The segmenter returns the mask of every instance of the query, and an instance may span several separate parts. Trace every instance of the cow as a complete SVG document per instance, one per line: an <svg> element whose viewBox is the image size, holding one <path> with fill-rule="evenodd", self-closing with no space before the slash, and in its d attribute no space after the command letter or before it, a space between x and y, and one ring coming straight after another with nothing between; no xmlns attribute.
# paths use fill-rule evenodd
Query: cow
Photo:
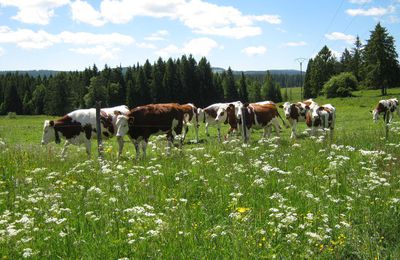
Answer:
<svg viewBox="0 0 400 260"><path fill-rule="evenodd" d="M197 144L199 141L198 133L199 125L199 119L198 108L194 105L191 103L186 103L188 104L184 104L180 105L181 109L182 109L184 114L183 119L183 135L182 140L185 140L188 130L188 126L193 126L195 130L196 140Z"/></svg>
<svg viewBox="0 0 400 260"><path fill-rule="evenodd" d="M373 115L373 119L375 123L378 121L380 113L381 114L383 114L383 120L388 123L392 122L394 112L397 111L397 113L400 117L400 112L399 101L395 98L390 98L392 99L384 100L380 100L377 105L375 109L371 112Z"/></svg>
<svg viewBox="0 0 400 260"><path fill-rule="evenodd" d="M243 105L241 101L237 101L229 103L225 103L218 108L217 113L215 120L218 126L220 126L221 121L225 124L230 124L230 128L228 131L227 136L232 133L238 131L240 131L240 120L235 120L231 114L231 118L229 118L227 111L228 107L229 109L233 108L235 111L235 116L238 112L238 109L242 107Z"/></svg>
<svg viewBox="0 0 400 260"><path fill-rule="evenodd" d="M89 109L79 109L71 112L57 120L45 120L43 130L42 139L41 143L44 145L54 141L58 143L62 142L60 136L66 139L61 155L64 158L67 147L71 144L78 145L85 143L86 151L89 159L91 155L91 138L96 136L96 109L91 108ZM126 113L129 109L125 106L118 106L116 107L100 109L100 120L102 127L102 137L108 139L115 135L115 126L116 116L112 115L117 111L120 113Z"/></svg>
<svg viewBox="0 0 400 260"><path fill-rule="evenodd" d="M244 104L237 110L237 114L235 116L235 110L233 106L230 106L227 110L229 121L233 118L243 121L243 116L244 118L246 132L245 139L249 140L250 136L250 129L264 129L263 136L264 138L270 136L271 126L275 126L274 127L279 138L280 132L280 127L278 118L280 118L284 125L286 126L286 124L282 117L281 117L275 104L262 104L253 103L249 104ZM241 109L244 107L246 109Z"/></svg>
<svg viewBox="0 0 400 260"><path fill-rule="evenodd" d="M292 127L291 135L290 138L293 138L292 139L296 137L296 131L298 122L306 122L306 118L307 114L310 110L310 106L314 107L316 104L315 102L311 100L306 100L308 101L294 103L286 102L282 105L278 106L281 107L284 111L284 113L286 118L289 122L289 123Z"/></svg>
<svg viewBox="0 0 400 260"><path fill-rule="evenodd" d="M116 135L119 141L124 135L128 135L135 147L136 153L136 158L140 159L140 148L142 148L144 159L146 156L146 150L148 141L151 135L158 134L167 134L168 146L168 152L172 146L175 135L181 134L182 132L184 117L184 111L179 104L173 103L169 103L167 104L150 104L137 107L132 109L125 115L118 115L116 123L117 131ZM119 154L121 154L123 146L120 146Z"/></svg>
<svg viewBox="0 0 400 260"><path fill-rule="evenodd" d="M310 108L309 112L307 112L306 117L306 122L307 126L312 127L311 134L311 135L315 135L315 127L319 127L323 129L324 130L329 128L330 130L330 134L331 140L333 137L333 133L335 125L336 115L336 109L333 105L329 104L327 104L320 106L319 105L315 103Z"/></svg>
<svg viewBox="0 0 400 260"><path fill-rule="evenodd" d="M209 132L208 129L209 125L215 125L217 126L218 134L218 138L220 142L221 140L221 135L220 126L221 122L226 123L227 123L226 118L227 120L226 113L223 113L224 109L226 109L229 105L230 104L241 104L240 100L235 102L227 103L216 103L209 106L203 109L198 109L200 121L201 119L205 125L205 131L207 136L209 136ZM218 113L219 111L219 115L218 117Z"/></svg>

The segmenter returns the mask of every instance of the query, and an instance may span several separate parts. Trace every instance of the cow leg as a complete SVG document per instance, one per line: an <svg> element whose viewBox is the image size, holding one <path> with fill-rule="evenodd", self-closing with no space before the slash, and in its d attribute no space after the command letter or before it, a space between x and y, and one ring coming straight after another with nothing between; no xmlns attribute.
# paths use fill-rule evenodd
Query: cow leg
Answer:
<svg viewBox="0 0 400 260"><path fill-rule="evenodd" d="M139 155L140 157L140 146L139 148L140 144L140 140L138 139L134 139L136 140L132 140L133 143L135 147L136 155L136 160L139 160L140 159Z"/></svg>
<svg viewBox="0 0 400 260"><path fill-rule="evenodd" d="M91 143L90 139L85 139L86 152L88 157L89 160L91 157Z"/></svg>
<svg viewBox="0 0 400 260"><path fill-rule="evenodd" d="M292 127L292 132L290 137L291 139L296 138L297 122L297 120L293 120L291 123Z"/></svg>
<svg viewBox="0 0 400 260"><path fill-rule="evenodd" d="M199 141L198 130L199 132L199 126L197 122L196 122L194 126L195 130L196 139L196 143L200 142Z"/></svg>
<svg viewBox="0 0 400 260"><path fill-rule="evenodd" d="M117 138L118 146L118 157L119 159L122 154L123 149L124 145L124 141L122 136L118 136Z"/></svg>
<svg viewBox="0 0 400 260"><path fill-rule="evenodd" d="M64 145L61 153L61 157L64 158L65 156L65 155L67 148L71 143L67 140L66 141Z"/></svg>
<svg viewBox="0 0 400 260"><path fill-rule="evenodd" d="M206 136L208 136L209 138L210 134L209 136L208 125L209 127L208 121L205 125L205 130Z"/></svg>
<svg viewBox="0 0 400 260"><path fill-rule="evenodd" d="M277 137L280 137L280 133L281 129L278 118L277 119L276 117L272 119L272 125L274 126ZM269 127L272 128L272 126ZM270 130L271 132L271 129Z"/></svg>
<svg viewBox="0 0 400 260"><path fill-rule="evenodd" d="M172 134L167 134L167 141L166 154L169 156L171 154L171 150L173 146L173 142L174 138Z"/></svg>
<svg viewBox="0 0 400 260"><path fill-rule="evenodd" d="M142 142L142 145L143 159L147 158L146 157L146 152L148 141L147 137L146 140L145 138Z"/></svg>
<svg viewBox="0 0 400 260"><path fill-rule="evenodd" d="M220 143L221 141L221 132L219 124L217 127L218 133L218 139Z"/></svg>

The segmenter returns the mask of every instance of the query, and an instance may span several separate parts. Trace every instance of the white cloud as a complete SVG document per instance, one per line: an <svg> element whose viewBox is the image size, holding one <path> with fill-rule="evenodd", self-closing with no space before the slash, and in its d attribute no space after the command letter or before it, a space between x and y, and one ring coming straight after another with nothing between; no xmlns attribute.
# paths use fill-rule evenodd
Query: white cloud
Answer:
<svg viewBox="0 0 400 260"><path fill-rule="evenodd" d="M184 54L192 54L195 56L208 56L212 50L218 46L217 42L209 38L199 38L193 39L186 43L183 48L182 50Z"/></svg>
<svg viewBox="0 0 400 260"><path fill-rule="evenodd" d="M346 10L346 13L351 16L381 16L396 12L395 11L395 7L393 6L388 6L387 8L379 7L374 7L367 9L360 9L362 8L356 9L350 9Z"/></svg>
<svg viewBox="0 0 400 260"><path fill-rule="evenodd" d="M101 26L105 24L106 22L102 17L102 15L91 6L91 5L84 1L77 0L70 4L72 15L72 20L74 21L86 23L95 26Z"/></svg>
<svg viewBox="0 0 400 260"><path fill-rule="evenodd" d="M284 44L284 46L291 47L295 47L306 46L307 44L307 43L303 41L298 41L300 42L288 42Z"/></svg>
<svg viewBox="0 0 400 260"><path fill-rule="evenodd" d="M359 5L369 3L373 1L371 0L349 0L350 3L357 4L361 4Z"/></svg>
<svg viewBox="0 0 400 260"><path fill-rule="evenodd" d="M165 40L165 37L169 35L168 31L166 30L160 30L156 32L151 34L150 36L146 37L145 36L145 40L150 41L161 41Z"/></svg>
<svg viewBox="0 0 400 260"><path fill-rule="evenodd" d="M261 55L265 54L266 50L266 47L262 46L252 46L242 49L242 52L249 56Z"/></svg>
<svg viewBox="0 0 400 260"><path fill-rule="evenodd" d="M128 23L137 16L146 16L156 18L166 18L180 21L186 26L195 32L200 34L219 35L238 39L261 34L261 28L254 24L258 22L264 22L272 24L279 24L282 22L280 16L276 15L244 15L236 8L229 6L221 6L199 0L194 0L190 1L184 0L171 0L155 1L145 0L139 1L123 0L119 1L111 0L103 0L100 5L100 10L96 11L87 1L77 0L71 4L73 16L75 21L97 25L107 22L118 24ZM86 15L86 10L87 10L90 15ZM92 18L87 17L92 16Z"/></svg>
<svg viewBox="0 0 400 260"><path fill-rule="evenodd" d="M104 34L96 34L84 32L72 32L64 31L57 36L65 43L80 45L105 45L109 46L114 45L128 45L134 43L134 39L130 36L124 35L118 33Z"/></svg>
<svg viewBox="0 0 400 260"><path fill-rule="evenodd" d="M80 54L87 55L91 55L99 57L101 60L105 61L109 60L114 59L117 57L119 52L121 51L120 48L110 48L103 46L99 45L97 46L85 48L71 48L70 51Z"/></svg>
<svg viewBox="0 0 400 260"><path fill-rule="evenodd" d="M70 48L69 50L78 54L93 55L97 56L102 60L108 60L116 58L121 50L118 46L126 46L135 42L133 38L129 36L117 33L105 34L96 34L84 32L71 32L65 31L58 34L51 34L41 30L36 32L28 29L20 29L13 31L9 28L5 26L0 26L0 43L5 43L14 44L23 49L43 49L51 46L55 44L68 44L78 46L75 48Z"/></svg>
<svg viewBox="0 0 400 260"><path fill-rule="evenodd" d="M185 43L181 49L177 46L172 44L155 52L156 55L163 57L167 57L180 55L185 54L191 54L194 56L201 57L210 55L211 51L219 46L217 42L209 38L208 38L202 37L204 38L199 38L193 39L188 42Z"/></svg>
<svg viewBox="0 0 400 260"><path fill-rule="evenodd" d="M352 35L347 35L343 33L339 32L332 32L334 33L326 34L325 33L325 37L329 40L339 40L344 41L350 44L354 43L356 39L356 37Z"/></svg>
<svg viewBox="0 0 400 260"><path fill-rule="evenodd" d="M48 33L42 30L35 32L31 30L27 29L19 29L13 32L9 27L3 26L0 29L0 43L14 43L19 47L25 49L42 49L51 46L55 43L60 41L58 37L54 35Z"/></svg>
<svg viewBox="0 0 400 260"><path fill-rule="evenodd" d="M24 23L45 25L49 23L50 19L54 16L54 10L57 8L68 4L70 0L26 0L22 1L8 0L0 0L0 6L10 6L17 7L18 11L16 15L12 17L12 18Z"/></svg>
<svg viewBox="0 0 400 260"><path fill-rule="evenodd" d="M154 44L148 43L138 43L135 45L141 48L150 49L156 49L156 46Z"/></svg>

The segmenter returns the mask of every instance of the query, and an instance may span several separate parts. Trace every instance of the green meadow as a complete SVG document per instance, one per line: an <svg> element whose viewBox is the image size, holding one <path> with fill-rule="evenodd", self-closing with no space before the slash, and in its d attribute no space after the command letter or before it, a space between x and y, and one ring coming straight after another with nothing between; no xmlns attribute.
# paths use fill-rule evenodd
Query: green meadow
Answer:
<svg viewBox="0 0 400 260"><path fill-rule="evenodd" d="M297 140L290 140L290 129L282 128L281 138L277 139L273 130L271 139L261 140L261 131L254 131L248 144L244 144L240 137L231 137L219 143L216 129L211 127L210 138L204 134L204 124L200 129L201 143L188 142L195 137L191 128L182 150L175 148L168 157L165 153L166 141L164 137L152 137L145 160L136 160L133 145L127 142L121 160L116 159L117 147L115 138L105 141L105 159L98 159L94 141L91 160L87 159L84 147L69 146L66 158L60 158L62 146L54 143L44 146L40 146L44 116L18 116L14 118L0 117L0 258L7 259L31 258L36 259L75 258L88 259L136 259L149 258L172 259L196 259L200 258L221 259L274 258L363 259L400 258L400 117L395 115L386 140L383 119L374 125L370 111L381 98L378 91L366 90L355 92L353 98L315 99L319 104L332 103L337 109L337 119L332 141L327 133L318 133L318 137L309 137L304 123L299 123ZM400 97L400 89L390 89L387 97ZM293 89L290 97L294 102L299 100L299 89ZM225 125L221 132L226 133L229 128Z"/></svg>

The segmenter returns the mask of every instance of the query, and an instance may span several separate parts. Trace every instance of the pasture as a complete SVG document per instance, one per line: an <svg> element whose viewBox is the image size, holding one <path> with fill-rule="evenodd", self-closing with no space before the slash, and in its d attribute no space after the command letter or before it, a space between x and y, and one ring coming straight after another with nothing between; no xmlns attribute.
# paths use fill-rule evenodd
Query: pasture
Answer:
<svg viewBox="0 0 400 260"><path fill-rule="evenodd" d="M34 258L84 258L118 259L157 258L167 259L220 258L398 258L400 253L400 119L396 114L386 141L383 120L374 125L370 112L379 99L379 91L358 91L353 98L325 100L321 97L315 100L320 104L330 103L337 107L337 119L333 142L324 137L310 138L304 132L304 122L299 125L299 138L290 141L290 129L282 129L280 140L260 140L261 132L253 133L249 144L243 144L241 139L231 138L219 144L216 129L210 127L211 137L205 137L203 124L200 128L201 144L186 143L181 151L175 149L170 156L165 155L166 138L151 138L147 160L135 161L133 144L125 144L123 159L116 161L117 147L115 138L105 142L105 159L98 160L94 141L92 160L86 160L84 147L69 146L66 159L60 158L61 146L53 143L44 147L40 145L44 116L19 116L15 119L0 117L0 255L3 259ZM389 89L389 97L400 97L400 89ZM187 139L194 139L194 131L190 129ZM225 126L221 132L226 133L229 127ZM296 94L294 90L292 99L297 101Z"/></svg>

